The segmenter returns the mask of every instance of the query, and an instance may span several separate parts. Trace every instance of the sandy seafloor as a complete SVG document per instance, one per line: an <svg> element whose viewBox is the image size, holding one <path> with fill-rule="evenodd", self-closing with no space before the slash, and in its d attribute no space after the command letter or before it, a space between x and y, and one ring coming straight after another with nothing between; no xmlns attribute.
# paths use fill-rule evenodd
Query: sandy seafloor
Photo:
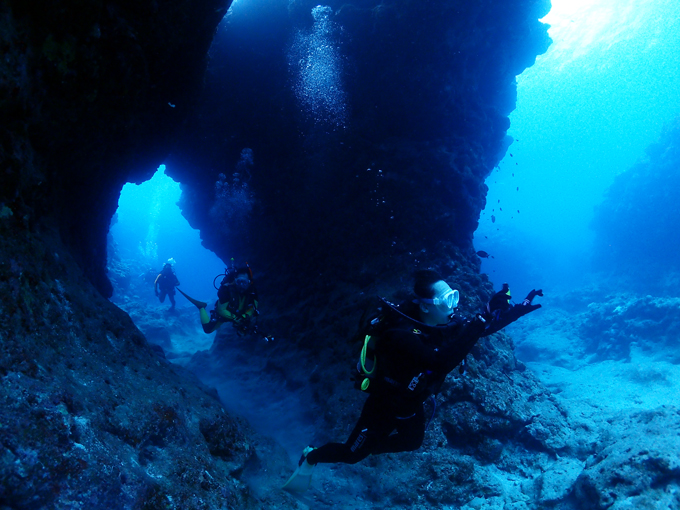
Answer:
<svg viewBox="0 0 680 510"><path fill-rule="evenodd" d="M597 313L586 304L560 308L549 298L543 299L544 307L505 329L513 340L517 359L523 362L552 393L568 414L570 426L593 432L607 430L624 415L662 407L680 407L680 372L673 331L662 331L663 340L657 343L653 333L637 341L631 340L628 356L615 352L610 355L594 351L593 346L606 344L605 334L595 343L591 325L609 324L609 314L600 312L618 306L622 296L596 303ZM311 397L305 385L291 388L276 367L279 363L296 363L295 359L278 359L278 353L266 353L276 345L231 334L215 343L216 334L205 335L200 328L197 310L178 296L177 311L169 311L167 305L143 304L135 298L121 303L149 339L163 347L168 359L194 370L206 384L215 388L224 404L230 411L243 416L261 433L275 438L289 452L291 473L294 468L299 452L318 431L303 416ZM405 484L411 483L408 472L385 474L381 466L367 461L354 466L342 465L325 465L315 470L312 488L302 498L295 498L302 508L371 508L370 488L392 486L396 481L383 485L383 476L396 476ZM525 487L528 482L526 476L488 466L485 475L492 478L489 484L502 487L503 497L474 498L465 505L457 508L493 510L507 507L508 501L526 502ZM583 468L584 462L565 457L554 465L556 491L564 490L563 485L574 481ZM280 480L271 478L267 473L260 473L260 479L249 480L253 490L266 498L269 490L276 490ZM673 322L679 313L670 301L646 300L656 304ZM638 324L649 319L648 310L640 308L643 314L627 320ZM427 441L421 451L412 454L427 457L433 447ZM357 417L347 416L349 430ZM615 320L620 328L625 321L617 316Z"/></svg>
<svg viewBox="0 0 680 510"><path fill-rule="evenodd" d="M544 308L525 318L522 325L508 327L507 332L512 337L516 347L516 357L527 365L556 397L569 410L591 418L627 410L646 410L665 405L680 406L680 365L669 362L672 356L662 348L656 350L644 349L632 341L628 359L611 359L597 360L593 354L587 353L583 346L588 340L579 336L578 330L579 314L567 312L558 308L551 310ZM565 327L571 321L570 317L574 317L573 328Z"/></svg>

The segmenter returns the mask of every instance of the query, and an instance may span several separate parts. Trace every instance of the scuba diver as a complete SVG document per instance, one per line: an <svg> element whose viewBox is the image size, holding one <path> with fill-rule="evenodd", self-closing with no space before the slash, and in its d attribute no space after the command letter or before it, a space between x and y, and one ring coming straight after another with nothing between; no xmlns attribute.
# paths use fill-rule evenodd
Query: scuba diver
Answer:
<svg viewBox="0 0 680 510"><path fill-rule="evenodd" d="M396 306L384 300L378 314L370 323L364 332L365 338L357 369L356 387L369 394L360 416L352 432L344 443L328 443L318 448L309 446L305 448L296 470L282 489L302 493L310 486L313 469L318 463L356 463L373 454L413 451L421 446L427 426L423 403L438 393L447 375L462 362L480 338L494 333L523 316L541 307L531 303L535 296L543 296L542 290L532 290L521 304L510 304L510 290L506 283L501 291L496 293L481 312L470 318L454 314L459 300L459 291L451 288L434 270L422 270L415 274L414 299Z"/></svg>
<svg viewBox="0 0 680 510"><path fill-rule="evenodd" d="M176 304L174 296L175 296L175 287L181 285L175 273L174 268L175 261L174 258L170 258L164 265L161 271L156 278L154 282L154 291L156 296L159 297L160 302L163 303L167 294L171 305L170 310L174 310Z"/></svg>
<svg viewBox="0 0 680 510"><path fill-rule="evenodd" d="M225 322L231 322L238 334L257 334L257 325L250 320L260 314L257 308L258 300L251 268L247 265L239 268L235 268L232 260L232 268L215 277L213 285L217 290L218 299L215 304L214 308L209 315L206 309L207 303L192 298L185 293L178 289L187 299L199 309L201 323L205 333L209 334L215 331ZM223 276L219 286L214 285L219 276ZM272 338L265 335L265 339L269 340Z"/></svg>

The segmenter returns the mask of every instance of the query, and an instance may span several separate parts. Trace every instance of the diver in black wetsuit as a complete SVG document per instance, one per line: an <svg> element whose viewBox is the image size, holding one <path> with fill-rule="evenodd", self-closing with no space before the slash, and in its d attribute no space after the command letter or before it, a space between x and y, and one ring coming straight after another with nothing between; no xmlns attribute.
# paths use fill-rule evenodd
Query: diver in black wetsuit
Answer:
<svg viewBox="0 0 680 510"><path fill-rule="evenodd" d="M164 264L164 266L154 281L154 290L156 297L158 297L161 303L163 303L167 295L171 303L171 310L174 310L176 305L175 298L175 287L179 286L180 283L175 273L174 268L175 261L173 257Z"/></svg>
<svg viewBox="0 0 680 510"><path fill-rule="evenodd" d="M356 463L371 454L389 453L417 450L422 444L426 427L423 404L428 397L437 393L448 373L461 363L480 338L496 332L522 316L542 307L531 303L534 297L543 295L541 290L533 290L521 304L511 305L509 287L504 285L503 290L495 294L482 312L470 320L454 315L459 295L431 269L417 272L414 292L417 298L392 309L392 319L381 334L381 340L375 343L373 365L363 369L364 373L371 373L360 386L369 393L359 420L345 443L329 443L318 448L305 447L298 471L311 478L311 468L318 463ZM371 365L364 358L364 351L361 364Z"/></svg>

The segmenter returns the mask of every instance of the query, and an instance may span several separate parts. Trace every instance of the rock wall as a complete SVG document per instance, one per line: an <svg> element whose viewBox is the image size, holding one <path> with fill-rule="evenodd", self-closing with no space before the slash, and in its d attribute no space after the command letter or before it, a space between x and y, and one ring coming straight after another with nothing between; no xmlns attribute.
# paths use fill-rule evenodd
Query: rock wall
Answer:
<svg viewBox="0 0 680 510"><path fill-rule="evenodd" d="M4 509L55 508L262 508L270 505L254 498L244 481L265 457L271 472L283 477L285 454L269 441L262 440L242 421L225 413L215 395L188 373L173 366L151 348L126 314L102 297L112 290L106 275L106 234L123 183L149 178L170 149L174 130L184 119L200 85L207 50L228 3L224 1L187 2L65 1L2 1L0 5L0 119L0 401L0 500Z"/></svg>
<svg viewBox="0 0 680 510"><path fill-rule="evenodd" d="M12 220L6 218L1 222L0 309L0 499L4 508L18 510L40 508L223 508L223 504L238 508L266 508L270 506L254 499L245 481L264 457L271 472L283 477L288 460L281 448L257 436L244 421L226 414L213 391L201 385L189 373L173 365L150 346L127 314L107 301L91 286L70 254L54 234L33 235Z"/></svg>
<svg viewBox="0 0 680 510"><path fill-rule="evenodd" d="M648 146L646 156L629 169L618 175L607 193L604 201L598 206L592 226L596 233L595 261L600 269L616 273L633 273L637 276L627 282L636 286L643 281L644 292L672 291L677 288L680 259L676 256L680 248L680 240L674 231L676 218L680 215L680 119L676 119L665 127L658 142Z"/></svg>
<svg viewBox="0 0 680 510"><path fill-rule="evenodd" d="M507 150L508 113L514 109L516 90L515 79L549 44L546 27L537 20L550 9L547 1L517 2L420 2L405 0L383 2L363 1L350 3L331 1L321 13L311 1L281 3L258 1L235 5L214 43L202 103L168 162L169 173L184 184L183 212L194 226L201 229L205 244L224 258L247 259L274 275L306 270L365 282L377 273L397 270L436 262L448 242L471 258L471 238L486 197L485 178ZM251 148L253 160L242 166L242 149Z"/></svg>
<svg viewBox="0 0 680 510"><path fill-rule="evenodd" d="M309 1L283 3L258 1L235 5L212 45L205 89L198 108L167 162L169 174L184 184L180 206L192 225L200 229L204 244L226 260L249 261L257 274L265 319L275 317L279 334L305 348L332 350L314 340L328 327L351 336L347 314L360 312L376 294L389 295L408 286L410 273L417 267L437 266L447 277L469 287L471 304L478 305L491 294L491 286L474 276L480 269L471 241L486 194L484 180L507 149L508 114L514 107L516 88L515 77L548 47L547 27L537 20L549 10L549 2L421 2L397 0L388 2L328 2L322 13Z"/></svg>
<svg viewBox="0 0 680 510"><path fill-rule="evenodd" d="M0 130L0 201L31 228L42 222L54 225L92 282L104 296L110 296L111 286L106 277L106 234L124 183L148 180L170 150L176 129L186 117L200 87L208 49L216 27L228 7L228 0L203 0L199 2L145 0L141 2L57 0L46 2L28 0L3 0L0 6L0 44L4 56L0 65L0 115L3 120Z"/></svg>

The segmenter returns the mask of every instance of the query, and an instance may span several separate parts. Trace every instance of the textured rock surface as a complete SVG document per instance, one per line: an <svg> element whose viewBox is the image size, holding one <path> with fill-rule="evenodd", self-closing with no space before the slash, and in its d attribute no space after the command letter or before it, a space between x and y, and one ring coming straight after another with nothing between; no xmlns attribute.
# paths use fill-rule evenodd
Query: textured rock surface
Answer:
<svg viewBox="0 0 680 510"><path fill-rule="evenodd" d="M642 292L658 292L668 289L677 289L680 260L677 256L680 246L680 238L673 232L669 232L663 227L673 223L680 213L680 118L666 126L658 142L649 146L645 157L635 165L619 175L607 193L607 197L598 208L593 223L598 243L598 261L603 269L618 272L635 270L638 280L645 282L644 288L636 289Z"/></svg>
<svg viewBox="0 0 680 510"><path fill-rule="evenodd" d="M485 179L507 148L508 113L515 107L516 78L549 44L545 25L537 21L549 8L548 2L440 2L390 1L328 2L331 11L323 38L317 41L318 25L310 14L317 3L303 0L287 6L261 1L258 10L237 5L210 52L212 58L200 107L167 164L170 174L184 183L183 213L203 232L206 245L225 258L244 257L280 280L268 292L287 287L286 274L308 270L364 286L379 277L397 274L414 265L441 262L439 254L457 247L463 256L472 256L471 236L485 202ZM303 53L299 60L290 38L310 38L314 44L331 46L338 56L319 63L317 72L306 74L297 66L308 57ZM253 163L245 174L239 164L242 148L252 149ZM342 119L338 121L324 101L330 98L340 100ZM318 88L299 99L300 75ZM235 219L222 213L224 202L248 213ZM338 78L328 85L325 74L337 69ZM231 186L232 194L220 193L225 182ZM318 93L323 98L308 107ZM239 173L238 182L233 182L232 173Z"/></svg>
<svg viewBox="0 0 680 510"><path fill-rule="evenodd" d="M0 7L2 59L0 66L0 163L0 382L0 501L8 508L242 508L285 507L277 493L269 504L266 495L255 495L244 480L270 472L276 485L288 470L286 455L269 441L259 438L243 421L227 414L213 395L190 375L158 356L125 313L101 297L111 290L105 276L105 236L123 182L148 178L171 147L173 130L184 117L200 82L205 55L216 25L223 15L226 2L45 2L3 1Z"/></svg>
<svg viewBox="0 0 680 510"><path fill-rule="evenodd" d="M581 509L640 509L667 508L673 510L680 508L680 411L676 408L663 407L652 411L641 412L611 420L611 432L604 440L604 447L587 461L585 469L576 482L574 496Z"/></svg>
<svg viewBox="0 0 680 510"><path fill-rule="evenodd" d="M208 49L216 27L228 7L228 0L111 2L4 0L0 4L0 45L3 55L0 71L0 115L3 120L0 130L0 199L16 216L33 225L48 218L59 228L60 234L90 279L105 296L110 295L111 288L106 276L106 235L122 187L127 181L139 182L149 178L171 149L175 131L191 109L192 101L200 87Z"/></svg>
<svg viewBox="0 0 680 510"><path fill-rule="evenodd" d="M199 385L191 375L157 355L126 314L107 301L89 284L67 251L58 241L37 237L5 218L0 225L2 240L0 275L0 366L2 414L0 425L0 500L10 508L220 508L224 506L262 508L244 482L250 466L266 458L272 472L280 476L287 467L287 458L281 449L255 435L244 421L226 414L212 391Z"/></svg>
<svg viewBox="0 0 680 510"><path fill-rule="evenodd" d="M680 298L636 294L632 292L609 288L597 293L570 292L561 297L563 301L571 301L571 310L567 314L563 309L547 310L542 319L540 333L533 334L531 329L540 326L532 318L511 327L516 337L518 353L522 360L539 362L547 360L574 369L579 363L578 359L593 361L612 360L631 360L631 349L640 350L648 356L676 364L680 362L680 347L677 342L677 332L680 327ZM559 299L551 302L558 305Z"/></svg>

